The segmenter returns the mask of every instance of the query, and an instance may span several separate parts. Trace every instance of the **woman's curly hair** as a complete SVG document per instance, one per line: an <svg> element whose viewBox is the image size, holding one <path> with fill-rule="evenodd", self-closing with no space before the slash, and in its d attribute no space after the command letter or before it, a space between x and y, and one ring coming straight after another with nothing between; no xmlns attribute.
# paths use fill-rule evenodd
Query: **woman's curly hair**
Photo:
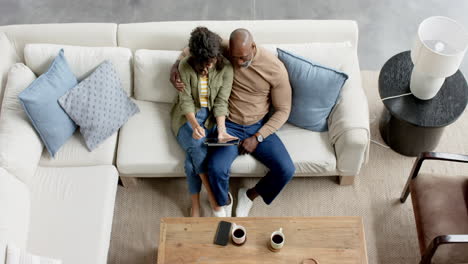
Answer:
<svg viewBox="0 0 468 264"><path fill-rule="evenodd" d="M196 27L191 33L189 41L189 48L191 56L187 62L194 68L197 73L201 73L206 65L213 59L217 59L216 65L216 69L220 70L224 67L224 63L222 53L222 40L220 36L204 27Z"/></svg>

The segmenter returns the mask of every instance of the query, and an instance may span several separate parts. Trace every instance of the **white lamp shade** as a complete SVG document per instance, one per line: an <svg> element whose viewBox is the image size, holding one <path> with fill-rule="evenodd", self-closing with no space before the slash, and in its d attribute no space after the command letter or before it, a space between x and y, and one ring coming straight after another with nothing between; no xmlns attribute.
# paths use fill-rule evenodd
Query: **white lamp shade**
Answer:
<svg viewBox="0 0 468 264"><path fill-rule="evenodd" d="M451 76L457 71L462 61L468 46L468 32L458 23L454 20L446 17L438 16L426 18L421 24L418 29L418 33L411 52L411 58L414 65L414 70L421 72L429 76L439 78Z"/></svg>

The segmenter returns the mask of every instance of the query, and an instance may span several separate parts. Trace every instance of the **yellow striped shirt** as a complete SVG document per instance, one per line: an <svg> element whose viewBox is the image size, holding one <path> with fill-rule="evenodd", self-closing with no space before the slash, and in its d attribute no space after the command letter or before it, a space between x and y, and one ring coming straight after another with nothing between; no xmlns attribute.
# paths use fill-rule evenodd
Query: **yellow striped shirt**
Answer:
<svg viewBox="0 0 468 264"><path fill-rule="evenodd" d="M205 77L200 77L200 89L199 93L200 97L200 103L201 107L208 107L208 79L205 75Z"/></svg>

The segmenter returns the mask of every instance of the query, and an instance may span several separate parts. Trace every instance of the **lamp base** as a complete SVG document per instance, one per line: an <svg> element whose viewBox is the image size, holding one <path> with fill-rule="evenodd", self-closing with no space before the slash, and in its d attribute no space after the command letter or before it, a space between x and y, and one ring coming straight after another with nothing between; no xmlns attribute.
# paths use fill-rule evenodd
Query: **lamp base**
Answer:
<svg viewBox="0 0 468 264"><path fill-rule="evenodd" d="M445 80L445 76L441 78L429 76L425 74L413 69L411 76L410 85L410 89L413 95L418 98L422 100L427 100L431 99L436 96L438 92L442 86Z"/></svg>

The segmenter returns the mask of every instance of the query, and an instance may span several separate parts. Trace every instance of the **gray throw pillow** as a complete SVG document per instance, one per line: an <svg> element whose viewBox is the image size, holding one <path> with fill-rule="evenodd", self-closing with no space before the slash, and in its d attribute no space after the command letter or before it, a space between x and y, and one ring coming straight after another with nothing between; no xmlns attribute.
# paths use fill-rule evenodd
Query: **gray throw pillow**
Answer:
<svg viewBox="0 0 468 264"><path fill-rule="evenodd" d="M116 71L110 61L105 61L97 67L95 71L59 99L59 103L72 120L79 126L88 148L91 152L105 140L116 132L132 116L140 111L136 104L131 100L123 89L119 78Z"/></svg>

